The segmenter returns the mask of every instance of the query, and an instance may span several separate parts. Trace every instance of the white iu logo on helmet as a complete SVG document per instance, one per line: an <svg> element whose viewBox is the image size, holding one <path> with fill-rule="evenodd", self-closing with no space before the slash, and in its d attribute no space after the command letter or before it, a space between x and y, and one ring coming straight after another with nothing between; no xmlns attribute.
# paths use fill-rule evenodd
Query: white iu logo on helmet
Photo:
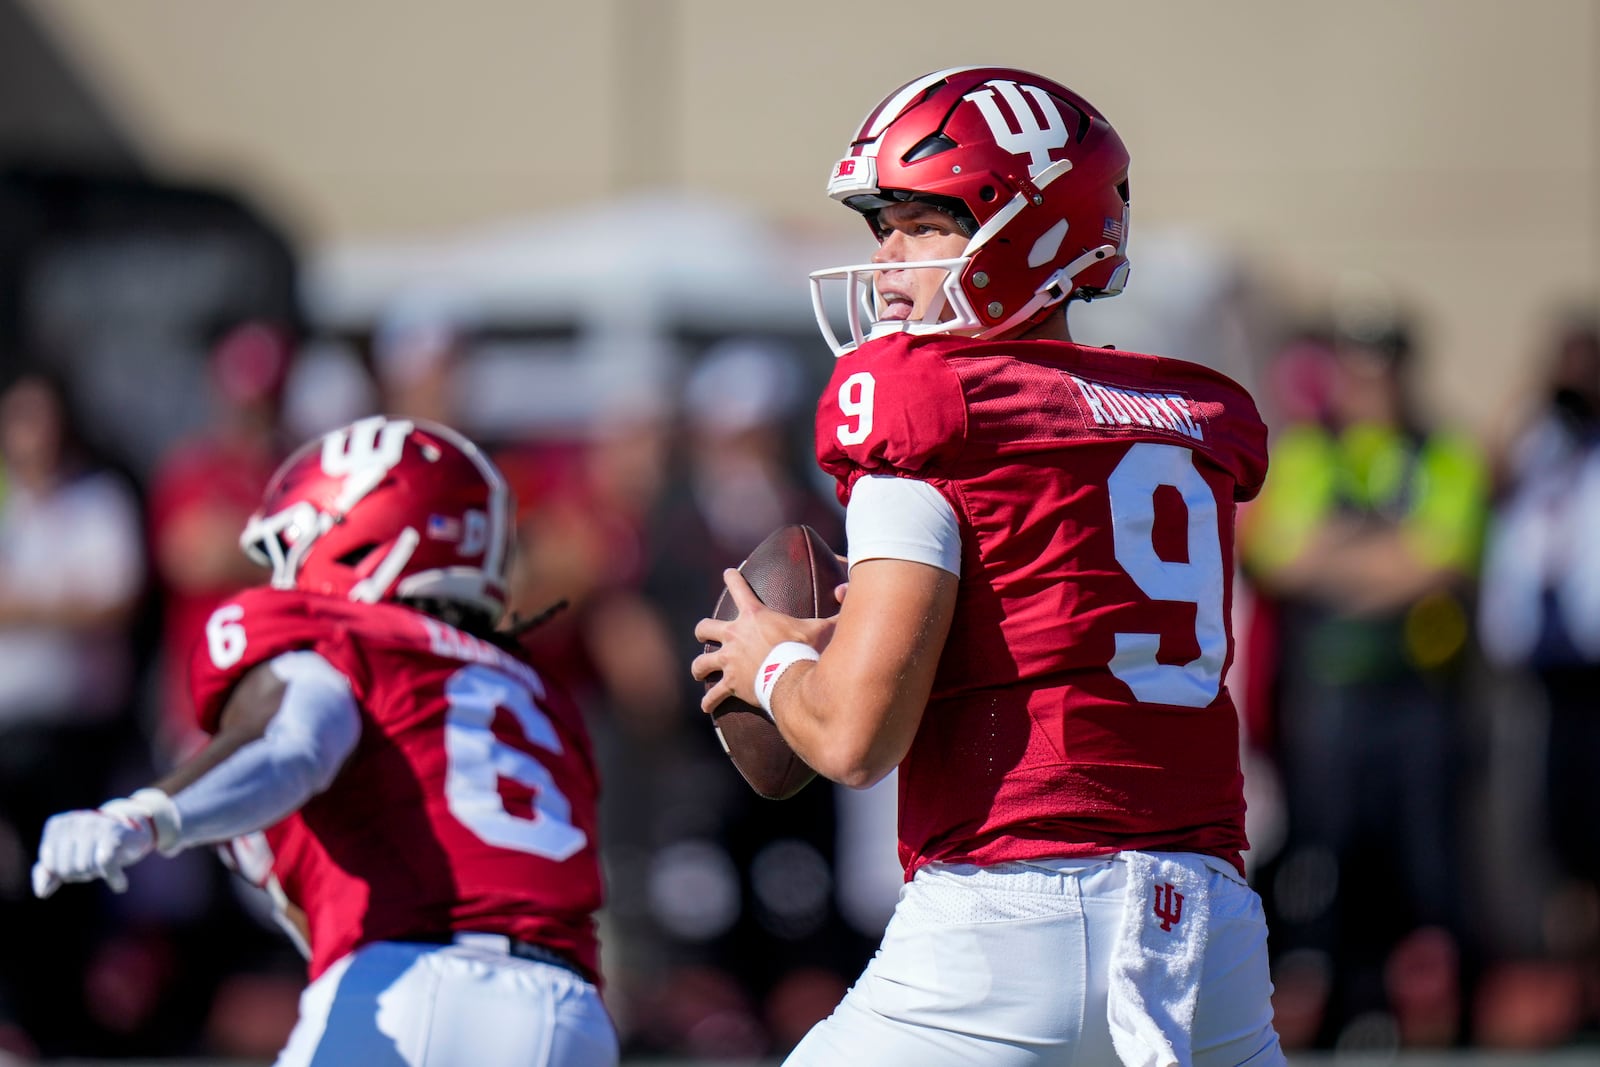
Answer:
<svg viewBox="0 0 1600 1067"><path fill-rule="evenodd" d="M1066 147L1071 135L1066 122L1053 98L1042 88L1006 80L993 80L963 98L974 102L987 122L997 145L1012 154L1030 156L1029 178L1036 177L1053 162L1049 152ZM1023 93L1032 99L1044 121L1042 126ZM1008 118L999 104L1002 98L1011 114Z"/></svg>
<svg viewBox="0 0 1600 1067"><path fill-rule="evenodd" d="M322 470L331 477L346 479L337 503L339 511L346 511L379 484L385 476L402 459L405 440L415 427L409 420L388 420L381 416L373 416L356 421L347 428L331 432L324 437L321 455Z"/></svg>

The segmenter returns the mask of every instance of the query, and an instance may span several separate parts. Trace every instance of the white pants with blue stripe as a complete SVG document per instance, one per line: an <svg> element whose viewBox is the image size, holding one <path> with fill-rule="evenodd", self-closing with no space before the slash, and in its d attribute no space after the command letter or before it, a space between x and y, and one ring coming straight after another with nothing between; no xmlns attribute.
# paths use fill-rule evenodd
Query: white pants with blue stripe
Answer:
<svg viewBox="0 0 1600 1067"><path fill-rule="evenodd" d="M480 943L435 945L404 942L377 942L362 946L335 963L306 988L300 1000L300 1018L274 1067L467 1067L611 1067L618 1062L618 1038L595 986L561 966L514 957L494 945L498 935L472 935Z"/></svg>

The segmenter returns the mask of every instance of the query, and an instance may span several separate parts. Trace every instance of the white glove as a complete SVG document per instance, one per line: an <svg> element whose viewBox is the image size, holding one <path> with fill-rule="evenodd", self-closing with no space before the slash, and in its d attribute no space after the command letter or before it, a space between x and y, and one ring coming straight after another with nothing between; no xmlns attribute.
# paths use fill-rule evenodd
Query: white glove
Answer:
<svg viewBox="0 0 1600 1067"><path fill-rule="evenodd" d="M108 802L98 809L70 811L53 816L46 822L41 839L38 859L32 870L33 889L37 897L46 898L64 883L104 879L114 892L123 892L128 885L124 869L144 858L160 844L168 843L176 833L176 815L169 798L158 790L143 789L129 797Z"/></svg>

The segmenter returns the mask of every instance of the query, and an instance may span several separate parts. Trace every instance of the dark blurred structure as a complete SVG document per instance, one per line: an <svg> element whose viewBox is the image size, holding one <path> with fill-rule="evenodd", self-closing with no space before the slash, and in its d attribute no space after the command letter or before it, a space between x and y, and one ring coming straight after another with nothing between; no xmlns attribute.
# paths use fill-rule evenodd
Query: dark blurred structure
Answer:
<svg viewBox="0 0 1600 1067"><path fill-rule="evenodd" d="M71 376L85 411L111 446L141 475L173 441L211 422L204 370L208 354L223 332L242 320L257 319L298 327L297 260L285 233L239 196L207 188L101 174L14 168L0 172L0 342L6 351L27 353Z"/></svg>
<svg viewBox="0 0 1600 1067"><path fill-rule="evenodd" d="M1404 316L1388 308L1342 316L1322 337L1310 332L1288 348L1280 372L1295 417L1275 434L1268 480L1260 498L1242 518L1240 540L1245 572L1265 606L1257 622L1272 626L1271 743L1284 780L1288 821L1285 848L1261 874L1262 891L1272 911L1280 1028L1286 1047L1384 1048L1452 1045L1465 1037L1465 989L1474 952L1465 918L1469 896L1461 802L1468 732L1459 683L1472 659L1470 616L1487 489L1487 469L1473 441L1453 427L1428 424L1413 393L1415 329Z"/></svg>
<svg viewBox="0 0 1600 1067"><path fill-rule="evenodd" d="M251 316L298 324L298 270L292 242L282 226L232 191L169 179L151 171L132 136L23 6L12 0L0 0L0 353L13 368L24 354L67 374L104 444L140 474L175 437L207 423L206 404L197 372L213 342L231 324Z"/></svg>
<svg viewBox="0 0 1600 1067"><path fill-rule="evenodd" d="M14 0L0 0L0 166L41 162L60 167L132 175L144 169L137 148L51 40L35 22L25 7Z"/></svg>

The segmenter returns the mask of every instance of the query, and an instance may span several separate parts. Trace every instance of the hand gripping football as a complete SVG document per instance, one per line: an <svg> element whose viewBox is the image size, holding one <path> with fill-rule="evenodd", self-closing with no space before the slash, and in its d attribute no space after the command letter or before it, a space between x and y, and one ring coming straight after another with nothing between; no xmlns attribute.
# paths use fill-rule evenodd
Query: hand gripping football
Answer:
<svg viewBox="0 0 1600 1067"><path fill-rule="evenodd" d="M762 604L797 618L825 618L839 611L833 590L847 579L847 571L817 531L800 523L779 527L751 552L739 569ZM813 779L816 773L792 751L775 725L760 708L730 697L713 709L712 720L722 746L744 778L759 795L774 800L790 798ZM724 589L712 613L718 620L730 620L738 615L730 594ZM707 652L719 646L707 643ZM707 682L708 687L716 682L715 676Z"/></svg>

